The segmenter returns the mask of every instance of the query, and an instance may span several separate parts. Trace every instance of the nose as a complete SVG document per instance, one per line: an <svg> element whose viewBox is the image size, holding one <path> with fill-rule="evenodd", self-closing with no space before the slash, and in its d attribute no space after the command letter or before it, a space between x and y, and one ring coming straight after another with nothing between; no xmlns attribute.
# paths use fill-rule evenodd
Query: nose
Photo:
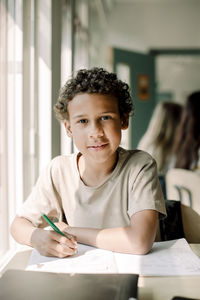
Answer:
<svg viewBox="0 0 200 300"><path fill-rule="evenodd" d="M89 137L92 138L99 138L103 136L104 134L103 128L102 127L100 123L98 122L92 122L90 128L89 133Z"/></svg>

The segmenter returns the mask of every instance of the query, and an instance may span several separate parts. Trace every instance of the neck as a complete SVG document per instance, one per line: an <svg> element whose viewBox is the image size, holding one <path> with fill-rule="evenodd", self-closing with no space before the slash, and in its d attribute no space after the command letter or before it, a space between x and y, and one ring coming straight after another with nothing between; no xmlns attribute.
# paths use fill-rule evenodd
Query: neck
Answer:
<svg viewBox="0 0 200 300"><path fill-rule="evenodd" d="M81 154L78 159L78 163L77 161L80 177L81 179L86 185L91 186L95 186L99 185L111 174L115 167L117 163L117 152L116 154L112 160L107 161L103 163L98 163L94 164L94 162L91 162L85 159Z"/></svg>

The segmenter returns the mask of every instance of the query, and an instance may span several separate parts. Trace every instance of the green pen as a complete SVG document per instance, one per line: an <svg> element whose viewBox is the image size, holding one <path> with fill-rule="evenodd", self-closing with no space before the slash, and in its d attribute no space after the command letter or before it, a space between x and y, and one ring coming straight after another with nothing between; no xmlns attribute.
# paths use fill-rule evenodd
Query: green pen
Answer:
<svg viewBox="0 0 200 300"><path fill-rule="evenodd" d="M62 235L65 236L55 224L44 214L42 214L42 216L46 221L53 229L53 230Z"/></svg>

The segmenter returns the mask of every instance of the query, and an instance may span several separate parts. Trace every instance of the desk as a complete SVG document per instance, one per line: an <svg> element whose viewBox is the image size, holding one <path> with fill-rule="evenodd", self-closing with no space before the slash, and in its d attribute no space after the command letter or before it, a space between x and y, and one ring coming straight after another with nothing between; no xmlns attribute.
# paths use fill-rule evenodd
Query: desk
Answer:
<svg viewBox="0 0 200 300"><path fill-rule="evenodd" d="M198 299L200 299L200 276L173 276L165 277L167 276L161 277L150 277L140 276L138 284L139 287L138 292L138 300L170 300L174 296L183 296ZM200 244L191 244L190 246L196 255L200 256Z"/></svg>
<svg viewBox="0 0 200 300"><path fill-rule="evenodd" d="M173 276L165 277L167 276L159 277L150 277L140 276L138 284L138 300L171 300L173 296L177 295L182 296L193 298L200 299L200 276ZM31 248L20 252L16 254L14 258L10 262L3 271L7 269L25 269L30 257L31 252ZM200 244L191 244L190 246L196 255L200 256Z"/></svg>

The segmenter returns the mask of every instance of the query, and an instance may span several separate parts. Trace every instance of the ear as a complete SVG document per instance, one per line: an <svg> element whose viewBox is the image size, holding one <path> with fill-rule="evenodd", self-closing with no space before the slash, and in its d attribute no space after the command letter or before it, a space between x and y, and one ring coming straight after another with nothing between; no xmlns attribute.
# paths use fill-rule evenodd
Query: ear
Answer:
<svg viewBox="0 0 200 300"><path fill-rule="evenodd" d="M68 137L72 138L72 134L69 120L65 120L64 123L64 127L65 125L66 132L68 136Z"/></svg>
<svg viewBox="0 0 200 300"><path fill-rule="evenodd" d="M126 130L128 128L129 124L129 116L123 116L121 120L121 128L122 130Z"/></svg>

